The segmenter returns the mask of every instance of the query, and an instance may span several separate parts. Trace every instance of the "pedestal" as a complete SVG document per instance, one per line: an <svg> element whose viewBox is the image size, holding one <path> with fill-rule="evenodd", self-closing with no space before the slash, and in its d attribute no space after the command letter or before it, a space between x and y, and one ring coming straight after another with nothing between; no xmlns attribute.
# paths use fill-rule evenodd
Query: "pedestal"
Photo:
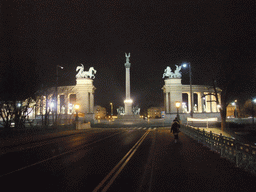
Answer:
<svg viewBox="0 0 256 192"><path fill-rule="evenodd" d="M94 113L94 94L95 88L93 84L93 80L88 78L77 78L76 81L75 92L76 90L76 104L80 105L79 106L78 112L80 113L84 113L85 115ZM91 116L90 114L89 116Z"/></svg>
<svg viewBox="0 0 256 192"><path fill-rule="evenodd" d="M166 113L171 113L176 114L177 112L176 105L175 107L175 102L178 101L182 103L182 88L181 79L179 78L170 78L165 80L165 85L163 89L164 90L165 98L165 109Z"/></svg>

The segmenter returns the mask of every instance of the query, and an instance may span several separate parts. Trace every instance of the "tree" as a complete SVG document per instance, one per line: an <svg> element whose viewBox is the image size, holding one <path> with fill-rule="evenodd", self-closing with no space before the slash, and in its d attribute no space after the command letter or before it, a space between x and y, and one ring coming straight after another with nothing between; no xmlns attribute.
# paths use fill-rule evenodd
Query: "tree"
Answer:
<svg viewBox="0 0 256 192"><path fill-rule="evenodd" d="M28 109L30 108L34 98L34 94L37 88L37 77L35 69L35 62L30 58L25 55L15 53L11 53L6 55L5 56L1 63L2 68L1 72L0 87L0 116L2 119L2 123L5 128L10 128L12 122L14 123L16 128L20 128L25 127L25 121L29 113Z"/></svg>
<svg viewBox="0 0 256 192"><path fill-rule="evenodd" d="M249 116L255 116L256 112L256 105L253 101L252 103L252 99L250 99L246 101L245 102L243 106L242 111L244 115L244 116L248 117Z"/></svg>
<svg viewBox="0 0 256 192"><path fill-rule="evenodd" d="M248 65L251 61L245 55L241 55L238 49L233 48L222 50L218 50L222 52L218 54L217 53L216 62L213 66L209 66L211 71L212 77L212 82L215 89L215 97L217 94L216 86L222 90L221 93L221 101L218 101L218 98L216 97L217 104L221 105L220 109L221 121L221 128L223 131L226 127L226 109L229 103L241 97L245 97L251 94L255 91L254 81L255 83L255 76L253 76L253 64Z"/></svg>

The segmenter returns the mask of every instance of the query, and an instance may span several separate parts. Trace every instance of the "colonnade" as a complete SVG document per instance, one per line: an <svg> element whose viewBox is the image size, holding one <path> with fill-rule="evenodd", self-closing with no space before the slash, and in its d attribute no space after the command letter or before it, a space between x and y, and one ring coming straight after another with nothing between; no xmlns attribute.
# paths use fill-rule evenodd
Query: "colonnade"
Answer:
<svg viewBox="0 0 256 192"><path fill-rule="evenodd" d="M181 103L180 112L183 113L190 113L193 108L193 112L198 113L210 113L219 112L219 108L218 108L215 96L213 87L202 85L192 85L192 92L194 100L194 106L192 107L190 96L190 86L188 85L182 85L181 83L181 79L179 78L170 78L165 80L165 84L163 88L164 95L165 113L177 113L177 109L175 105L175 102L179 101ZM217 87L218 93L217 95L219 103L220 103L220 91Z"/></svg>
<svg viewBox="0 0 256 192"><path fill-rule="evenodd" d="M94 94L95 88L93 85L93 81L92 79L88 79L82 78L84 79L77 79L77 84L74 86L62 86L58 87L58 95L57 100L58 98L57 114L63 114L67 115L69 114L73 114L76 112L74 107L75 105L79 105L79 109L76 109L79 113L87 114L91 114L94 113ZM46 108L49 114L54 113L55 113L56 100L55 95L55 88L49 88L48 90L44 92L45 94L40 96L37 98L35 111L36 115L44 115L46 112Z"/></svg>

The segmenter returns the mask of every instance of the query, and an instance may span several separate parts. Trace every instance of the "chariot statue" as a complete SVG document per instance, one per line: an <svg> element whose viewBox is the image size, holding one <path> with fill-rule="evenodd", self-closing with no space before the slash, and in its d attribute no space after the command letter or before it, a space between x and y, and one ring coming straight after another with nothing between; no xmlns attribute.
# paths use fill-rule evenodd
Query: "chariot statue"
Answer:
<svg viewBox="0 0 256 192"><path fill-rule="evenodd" d="M175 71L173 73L170 67L168 65L167 67L164 71L163 76L162 78L166 77L171 78L181 78L181 74L180 69L181 71L181 66L175 65L176 67Z"/></svg>
<svg viewBox="0 0 256 192"><path fill-rule="evenodd" d="M181 72L180 71L182 66L175 65L176 67L176 68L174 72L174 78L181 78Z"/></svg>
<svg viewBox="0 0 256 192"><path fill-rule="evenodd" d="M89 71L84 71L84 66L82 63L81 66L77 66L76 71L78 71L77 75L76 73L76 78L89 78L94 79L95 77L96 72L98 72L93 68L95 67L91 67L90 66Z"/></svg>
<svg viewBox="0 0 256 192"><path fill-rule="evenodd" d="M121 106L120 105L118 109L117 107L117 111L118 115L124 115L125 113L124 107Z"/></svg>
<svg viewBox="0 0 256 192"><path fill-rule="evenodd" d="M140 109L137 105L135 108L134 106L132 110L134 115L139 115L140 113Z"/></svg>
<svg viewBox="0 0 256 192"><path fill-rule="evenodd" d="M175 77L174 76L174 74L169 66L167 66L167 67L164 71L164 73L162 78L166 77L171 78Z"/></svg>

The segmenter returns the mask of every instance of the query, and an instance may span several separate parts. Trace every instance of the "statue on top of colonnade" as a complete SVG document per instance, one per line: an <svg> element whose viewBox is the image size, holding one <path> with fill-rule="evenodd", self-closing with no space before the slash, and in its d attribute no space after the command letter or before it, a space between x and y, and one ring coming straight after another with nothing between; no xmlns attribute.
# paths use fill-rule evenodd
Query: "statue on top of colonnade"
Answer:
<svg viewBox="0 0 256 192"><path fill-rule="evenodd" d="M168 65L167 67L164 71L163 76L162 78L166 77L171 78L181 78L181 74L180 69L181 71L181 66L175 65L176 67L175 71L173 73L170 67Z"/></svg>
<svg viewBox="0 0 256 192"><path fill-rule="evenodd" d="M94 79L95 77L94 73L95 75L97 71L93 68L95 67L91 67L90 66L89 71L84 71L84 66L82 63L81 66L77 66L76 71L78 71L77 75L76 73L76 78L89 78Z"/></svg>

